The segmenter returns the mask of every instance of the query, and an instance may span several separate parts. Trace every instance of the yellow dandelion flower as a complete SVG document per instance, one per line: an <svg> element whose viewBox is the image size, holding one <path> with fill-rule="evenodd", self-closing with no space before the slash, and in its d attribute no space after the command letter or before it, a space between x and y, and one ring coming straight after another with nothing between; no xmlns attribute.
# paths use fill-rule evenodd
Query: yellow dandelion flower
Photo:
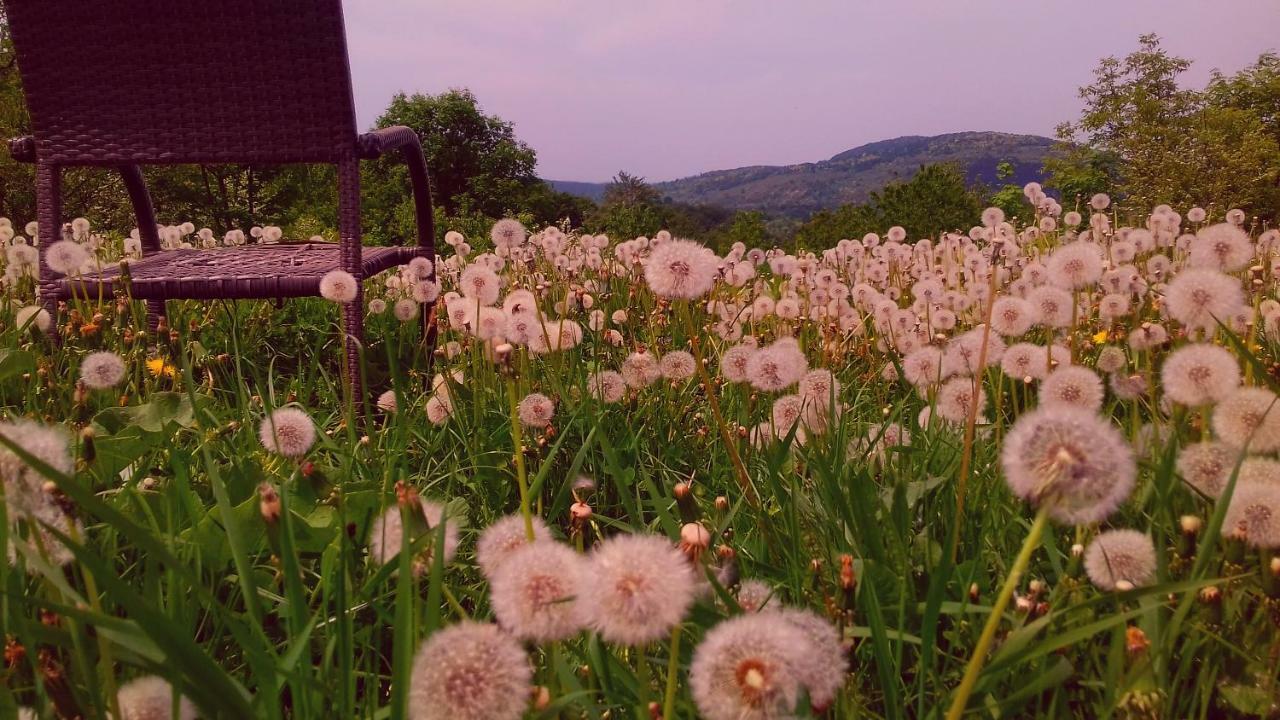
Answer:
<svg viewBox="0 0 1280 720"><path fill-rule="evenodd" d="M1099 344L1106 342L1108 337L1108 333L1105 329L1093 335L1092 339L1094 343Z"/></svg>
<svg viewBox="0 0 1280 720"><path fill-rule="evenodd" d="M146 367L153 377L159 377L163 376L173 378L176 376L176 367L168 363L162 358L154 358L146 360Z"/></svg>

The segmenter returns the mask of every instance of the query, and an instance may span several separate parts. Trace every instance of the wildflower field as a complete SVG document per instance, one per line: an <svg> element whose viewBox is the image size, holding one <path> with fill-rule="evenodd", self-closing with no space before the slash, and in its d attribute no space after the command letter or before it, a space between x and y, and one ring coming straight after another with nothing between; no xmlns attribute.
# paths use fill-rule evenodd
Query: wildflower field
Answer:
<svg viewBox="0 0 1280 720"><path fill-rule="evenodd" d="M1280 236L1236 211L1159 206L1142 215L1114 209L1105 195L1067 210L1033 183L1024 189L1036 216L1014 221L992 207L969 232L914 239L899 227L792 252L736 245L723 258L691 239L593 236L500 220L486 238L447 233L434 261L423 258L359 285L341 271L324 277L321 299L276 303L172 302L158 328L149 331L141 302L89 294L46 310L34 298L41 255L49 273L76 276L138 255L137 235L76 220L57 238L38 237L38 227L0 219L5 254L0 329L0 456L8 563L0 571L0 629L6 642L0 705L25 718L636 718L1273 718L1280 710L1280 416L1276 405ZM362 302L367 313L361 390L344 385L340 303ZM162 228L166 248L282 241L275 227L218 237L188 225Z"/></svg>

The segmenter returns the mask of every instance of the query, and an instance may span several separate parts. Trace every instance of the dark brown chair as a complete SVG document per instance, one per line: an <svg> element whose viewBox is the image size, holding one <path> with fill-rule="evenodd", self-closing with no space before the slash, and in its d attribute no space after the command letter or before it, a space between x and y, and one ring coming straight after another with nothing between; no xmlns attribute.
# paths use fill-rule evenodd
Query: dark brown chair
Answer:
<svg viewBox="0 0 1280 720"><path fill-rule="evenodd" d="M421 255L435 260L433 216L426 165L418 136L409 128L396 126L364 134L357 133L341 0L4 0L34 132L9 144L14 157L36 164L42 302L54 313L59 299L113 292L123 283L118 268L75 278L59 277L46 266L43 249L61 236L61 170L68 166L105 166L121 172L136 214L144 257L129 264L128 292L145 301L152 326L164 314L166 299L280 298L318 295L320 277L338 267L360 280ZM328 163L337 167L339 242L261 245L205 250L161 250L153 207L139 167L145 164ZM396 149L408 165L417 216L416 247L361 247L359 161ZM358 345L363 339L363 301L360 295L344 307L346 378L354 390L360 387Z"/></svg>

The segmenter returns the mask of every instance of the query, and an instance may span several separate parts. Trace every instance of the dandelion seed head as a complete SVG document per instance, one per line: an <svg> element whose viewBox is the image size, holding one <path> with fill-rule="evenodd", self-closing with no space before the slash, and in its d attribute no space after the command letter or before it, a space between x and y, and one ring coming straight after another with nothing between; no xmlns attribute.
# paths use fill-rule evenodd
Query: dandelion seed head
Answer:
<svg viewBox="0 0 1280 720"><path fill-rule="evenodd" d="M660 363L660 371L663 377L672 380L682 380L690 378L695 374L696 364L693 355L685 351L671 351L662 356Z"/></svg>
<svg viewBox="0 0 1280 720"><path fill-rule="evenodd" d="M673 625L681 621L694 599L697 587L695 575L686 557L667 539L653 535L637 535L614 536L600 544L591 554L582 606L587 621L606 641L629 645L640 645L664 637Z"/></svg>
<svg viewBox="0 0 1280 720"><path fill-rule="evenodd" d="M1073 301L1071 293L1059 287L1048 285L1044 285L1035 288L1029 292L1027 299L1036 312L1036 323L1051 328L1064 328L1071 325L1073 313Z"/></svg>
<svg viewBox="0 0 1280 720"><path fill-rule="evenodd" d="M415 527L411 528L410 539L411 545L425 534L430 534L433 539L422 541L426 544L420 566L429 567L434 560L434 537L441 522L445 522L445 530L443 548L443 562L447 564L455 556L460 540L460 535L456 522L446 522L445 508L441 503L423 499L414 506L420 510L410 511ZM403 547L405 532L400 505L392 504L369 525L368 544L370 556L377 564L384 565L395 560Z"/></svg>
<svg viewBox="0 0 1280 720"><path fill-rule="evenodd" d="M293 407L283 407L275 410L260 423L259 430L259 440L266 450L291 458L298 458L305 454L312 446L316 439L316 430L313 422L304 410Z"/></svg>
<svg viewBox="0 0 1280 720"><path fill-rule="evenodd" d="M530 543L527 534L524 517L518 513L503 517L490 525L481 533L476 546L476 561L484 575L491 578L496 571L508 560L515 551ZM551 533L545 522L540 518L533 516L534 542L551 541Z"/></svg>
<svg viewBox="0 0 1280 720"><path fill-rule="evenodd" d="M1045 263L1050 283L1065 289L1079 289L1096 283L1103 273L1103 262L1102 255L1097 245L1084 241L1077 241L1060 247L1051 254Z"/></svg>
<svg viewBox="0 0 1280 720"><path fill-rule="evenodd" d="M555 541L545 541L524 544L515 548L490 576L491 602L498 624L518 638L540 642L563 640L577 633L584 622L578 607L578 597L584 581L584 558L571 548Z"/></svg>
<svg viewBox="0 0 1280 720"><path fill-rule="evenodd" d="M1001 459L1006 481L1014 494L1034 504L1049 503L1051 517L1064 524L1078 524L1103 520L1127 498L1132 489L1136 473L1133 451L1117 428L1091 411L1067 405L1055 405L1036 409L1020 416L1006 435Z"/></svg>
<svg viewBox="0 0 1280 720"><path fill-rule="evenodd" d="M415 656L410 676L408 707L411 720L520 720L532 694L532 669L527 655L518 641L495 625L464 621L433 633L423 644Z"/></svg>
<svg viewBox="0 0 1280 720"><path fill-rule="evenodd" d="M490 306L497 302L501 289L501 281L498 275L489 267L480 263L471 263L463 271L458 282L458 289L466 299L468 306L473 308L477 305L484 307Z"/></svg>
<svg viewBox="0 0 1280 720"><path fill-rule="evenodd" d="M110 351L100 351L89 354L82 360L80 368L80 379L87 387L97 390L108 389L120 384L125 378L127 371L124 361L118 354Z"/></svg>
<svg viewBox="0 0 1280 720"><path fill-rule="evenodd" d="M1106 373L1113 373L1118 372L1126 366L1128 361L1124 351L1117 347L1113 346L1106 346L1100 350L1096 363L1096 366L1099 371Z"/></svg>
<svg viewBox="0 0 1280 720"><path fill-rule="evenodd" d="M179 699L177 717L173 713L174 690L169 682L158 676L144 676L119 686L117 696L121 715L124 720L195 720L198 715L195 705L184 696Z"/></svg>
<svg viewBox="0 0 1280 720"><path fill-rule="evenodd" d="M43 333L48 333L52 326L52 316L45 308L33 305L19 308L15 314L15 322L18 328L33 329Z"/></svg>
<svg viewBox="0 0 1280 720"><path fill-rule="evenodd" d="M1275 394L1269 390L1257 387L1239 387L1229 393L1215 406L1212 417L1212 425L1215 436L1224 443L1240 448L1247 446L1250 452L1271 453L1280 450L1280 405Z"/></svg>
<svg viewBox="0 0 1280 720"><path fill-rule="evenodd" d="M728 349L722 354L720 365L722 375L730 382L746 382L748 378L748 367L751 357L759 350L754 345L744 344L738 344Z"/></svg>
<svg viewBox="0 0 1280 720"><path fill-rule="evenodd" d="M395 303L393 307L393 314L400 322L408 322L418 317L419 309L419 304L411 298L402 298Z"/></svg>
<svg viewBox="0 0 1280 720"><path fill-rule="evenodd" d="M980 386L976 389L976 402L974 380L968 377L955 377L942 384L938 391L934 410L938 417L948 422L957 424L966 422L971 413L976 412L980 417L986 404L986 393Z"/></svg>
<svg viewBox="0 0 1280 720"><path fill-rule="evenodd" d="M1223 399L1240 385L1240 370L1236 358L1225 348L1205 343L1192 343L1174 350L1165 360L1161 370L1161 378L1166 397L1179 404L1195 407L1210 404Z"/></svg>
<svg viewBox="0 0 1280 720"><path fill-rule="evenodd" d="M622 374L609 370L594 372L587 379L587 386L593 397L605 403L615 403L620 401L624 396L627 384Z"/></svg>
<svg viewBox="0 0 1280 720"><path fill-rule="evenodd" d="M1210 497L1216 498L1221 492L1230 474L1234 471L1240 456L1239 450L1223 442L1211 441L1204 441L1185 446L1179 452L1176 462L1176 470L1191 485Z"/></svg>
<svg viewBox="0 0 1280 720"><path fill-rule="evenodd" d="M1116 529L1100 533L1087 547L1084 557L1084 566L1086 573L1094 585L1105 591L1111 591L1144 587L1151 584L1155 577L1156 563L1155 547L1150 536L1139 531L1127 529Z"/></svg>
<svg viewBox="0 0 1280 720"><path fill-rule="evenodd" d="M763 720L791 718L801 689L801 673L806 654L811 648L803 631L776 612L738 615L715 625L695 650L689 672L690 689L700 714L708 720Z"/></svg>
<svg viewBox="0 0 1280 720"><path fill-rule="evenodd" d="M1274 479L1270 482L1248 479L1241 477L1235 487L1223 521L1222 530L1224 534L1241 533L1247 544L1255 548L1268 549L1280 548L1280 483Z"/></svg>
<svg viewBox="0 0 1280 720"><path fill-rule="evenodd" d="M1036 321L1036 313L1032 304L1021 298L1005 296L997 298L992 309L992 330L1005 337L1017 337L1026 333Z"/></svg>
<svg viewBox="0 0 1280 720"><path fill-rule="evenodd" d="M736 594L736 600L743 611L749 613L762 611L766 609L774 609L780 604L774 600L775 593L771 586L761 580L753 579L748 579L741 582Z"/></svg>
<svg viewBox="0 0 1280 720"><path fill-rule="evenodd" d="M1237 225L1230 223L1220 223L1200 229L1191 244L1187 260L1188 266L1210 268L1226 272L1233 272L1246 268L1254 256L1254 246L1248 234Z"/></svg>
<svg viewBox="0 0 1280 720"><path fill-rule="evenodd" d="M1165 288L1165 306L1170 316L1190 329L1211 332L1217 329L1219 321L1226 322L1231 314L1244 303L1244 293L1238 280L1214 269L1204 268L1188 268L1178 273Z"/></svg>
<svg viewBox="0 0 1280 720"><path fill-rule="evenodd" d="M718 274L719 260L711 250L700 244L686 240L674 239L663 243L653 250L644 264L645 278L651 290L659 297L696 299L707 293L713 285Z"/></svg>
<svg viewBox="0 0 1280 720"><path fill-rule="evenodd" d="M621 375L628 386L634 388L642 388L657 381L661 376L661 370L658 360L652 354L642 351L630 353L621 366Z"/></svg>
<svg viewBox="0 0 1280 720"><path fill-rule="evenodd" d="M750 384L757 389L768 392L777 392L790 387L798 382L808 369L807 358L793 338L782 338L755 353L748 361L746 368Z"/></svg>
<svg viewBox="0 0 1280 720"><path fill-rule="evenodd" d="M797 674L799 681L808 691L811 705L820 710L829 707L844 683L848 669L848 662L841 644L839 632L830 621L809 610L794 608L782 608L778 611L781 618L803 633L807 640L808 650L802 655Z"/></svg>
<svg viewBox="0 0 1280 720"><path fill-rule="evenodd" d="M360 287L359 283L353 275L345 270L337 269L328 272L320 279L319 290L322 297L330 301L338 303L348 303L354 301L358 294Z"/></svg>
<svg viewBox="0 0 1280 720"><path fill-rule="evenodd" d="M45 262L51 271L64 275L77 274L89 259L89 252L80 244L72 240L60 240L50 245L45 251Z"/></svg>
<svg viewBox="0 0 1280 720"><path fill-rule="evenodd" d="M1096 411L1101 407L1105 392L1101 378L1090 369L1076 365L1068 365L1060 367L1047 375L1040 386L1038 397L1040 405L1044 407L1056 404L1064 404Z"/></svg>
<svg viewBox="0 0 1280 720"><path fill-rule="evenodd" d="M527 238L527 230L519 221L509 218L496 221L491 230L490 237L496 248L512 249L525 243Z"/></svg>

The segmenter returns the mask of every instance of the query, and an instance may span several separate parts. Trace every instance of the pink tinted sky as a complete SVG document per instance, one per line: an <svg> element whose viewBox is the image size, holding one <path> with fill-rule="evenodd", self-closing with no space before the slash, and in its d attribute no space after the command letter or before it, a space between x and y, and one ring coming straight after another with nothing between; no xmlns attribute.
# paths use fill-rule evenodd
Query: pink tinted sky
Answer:
<svg viewBox="0 0 1280 720"><path fill-rule="evenodd" d="M1232 72L1252 62L1263 50L1280 48L1280 3L1275 0L1076 0L1072 2L969 0L396 0L345 0L359 121L370 125L395 91L437 93L452 87L470 87L486 110L514 122L518 136L537 150L541 177L602 182L621 169L658 181L733 166L811 162L863 143L903 135L982 130L1046 134L1079 111L1078 91L1102 56L1129 53L1141 33L1159 33L1169 51L1195 60L1185 83L1200 86L1214 67Z"/></svg>

